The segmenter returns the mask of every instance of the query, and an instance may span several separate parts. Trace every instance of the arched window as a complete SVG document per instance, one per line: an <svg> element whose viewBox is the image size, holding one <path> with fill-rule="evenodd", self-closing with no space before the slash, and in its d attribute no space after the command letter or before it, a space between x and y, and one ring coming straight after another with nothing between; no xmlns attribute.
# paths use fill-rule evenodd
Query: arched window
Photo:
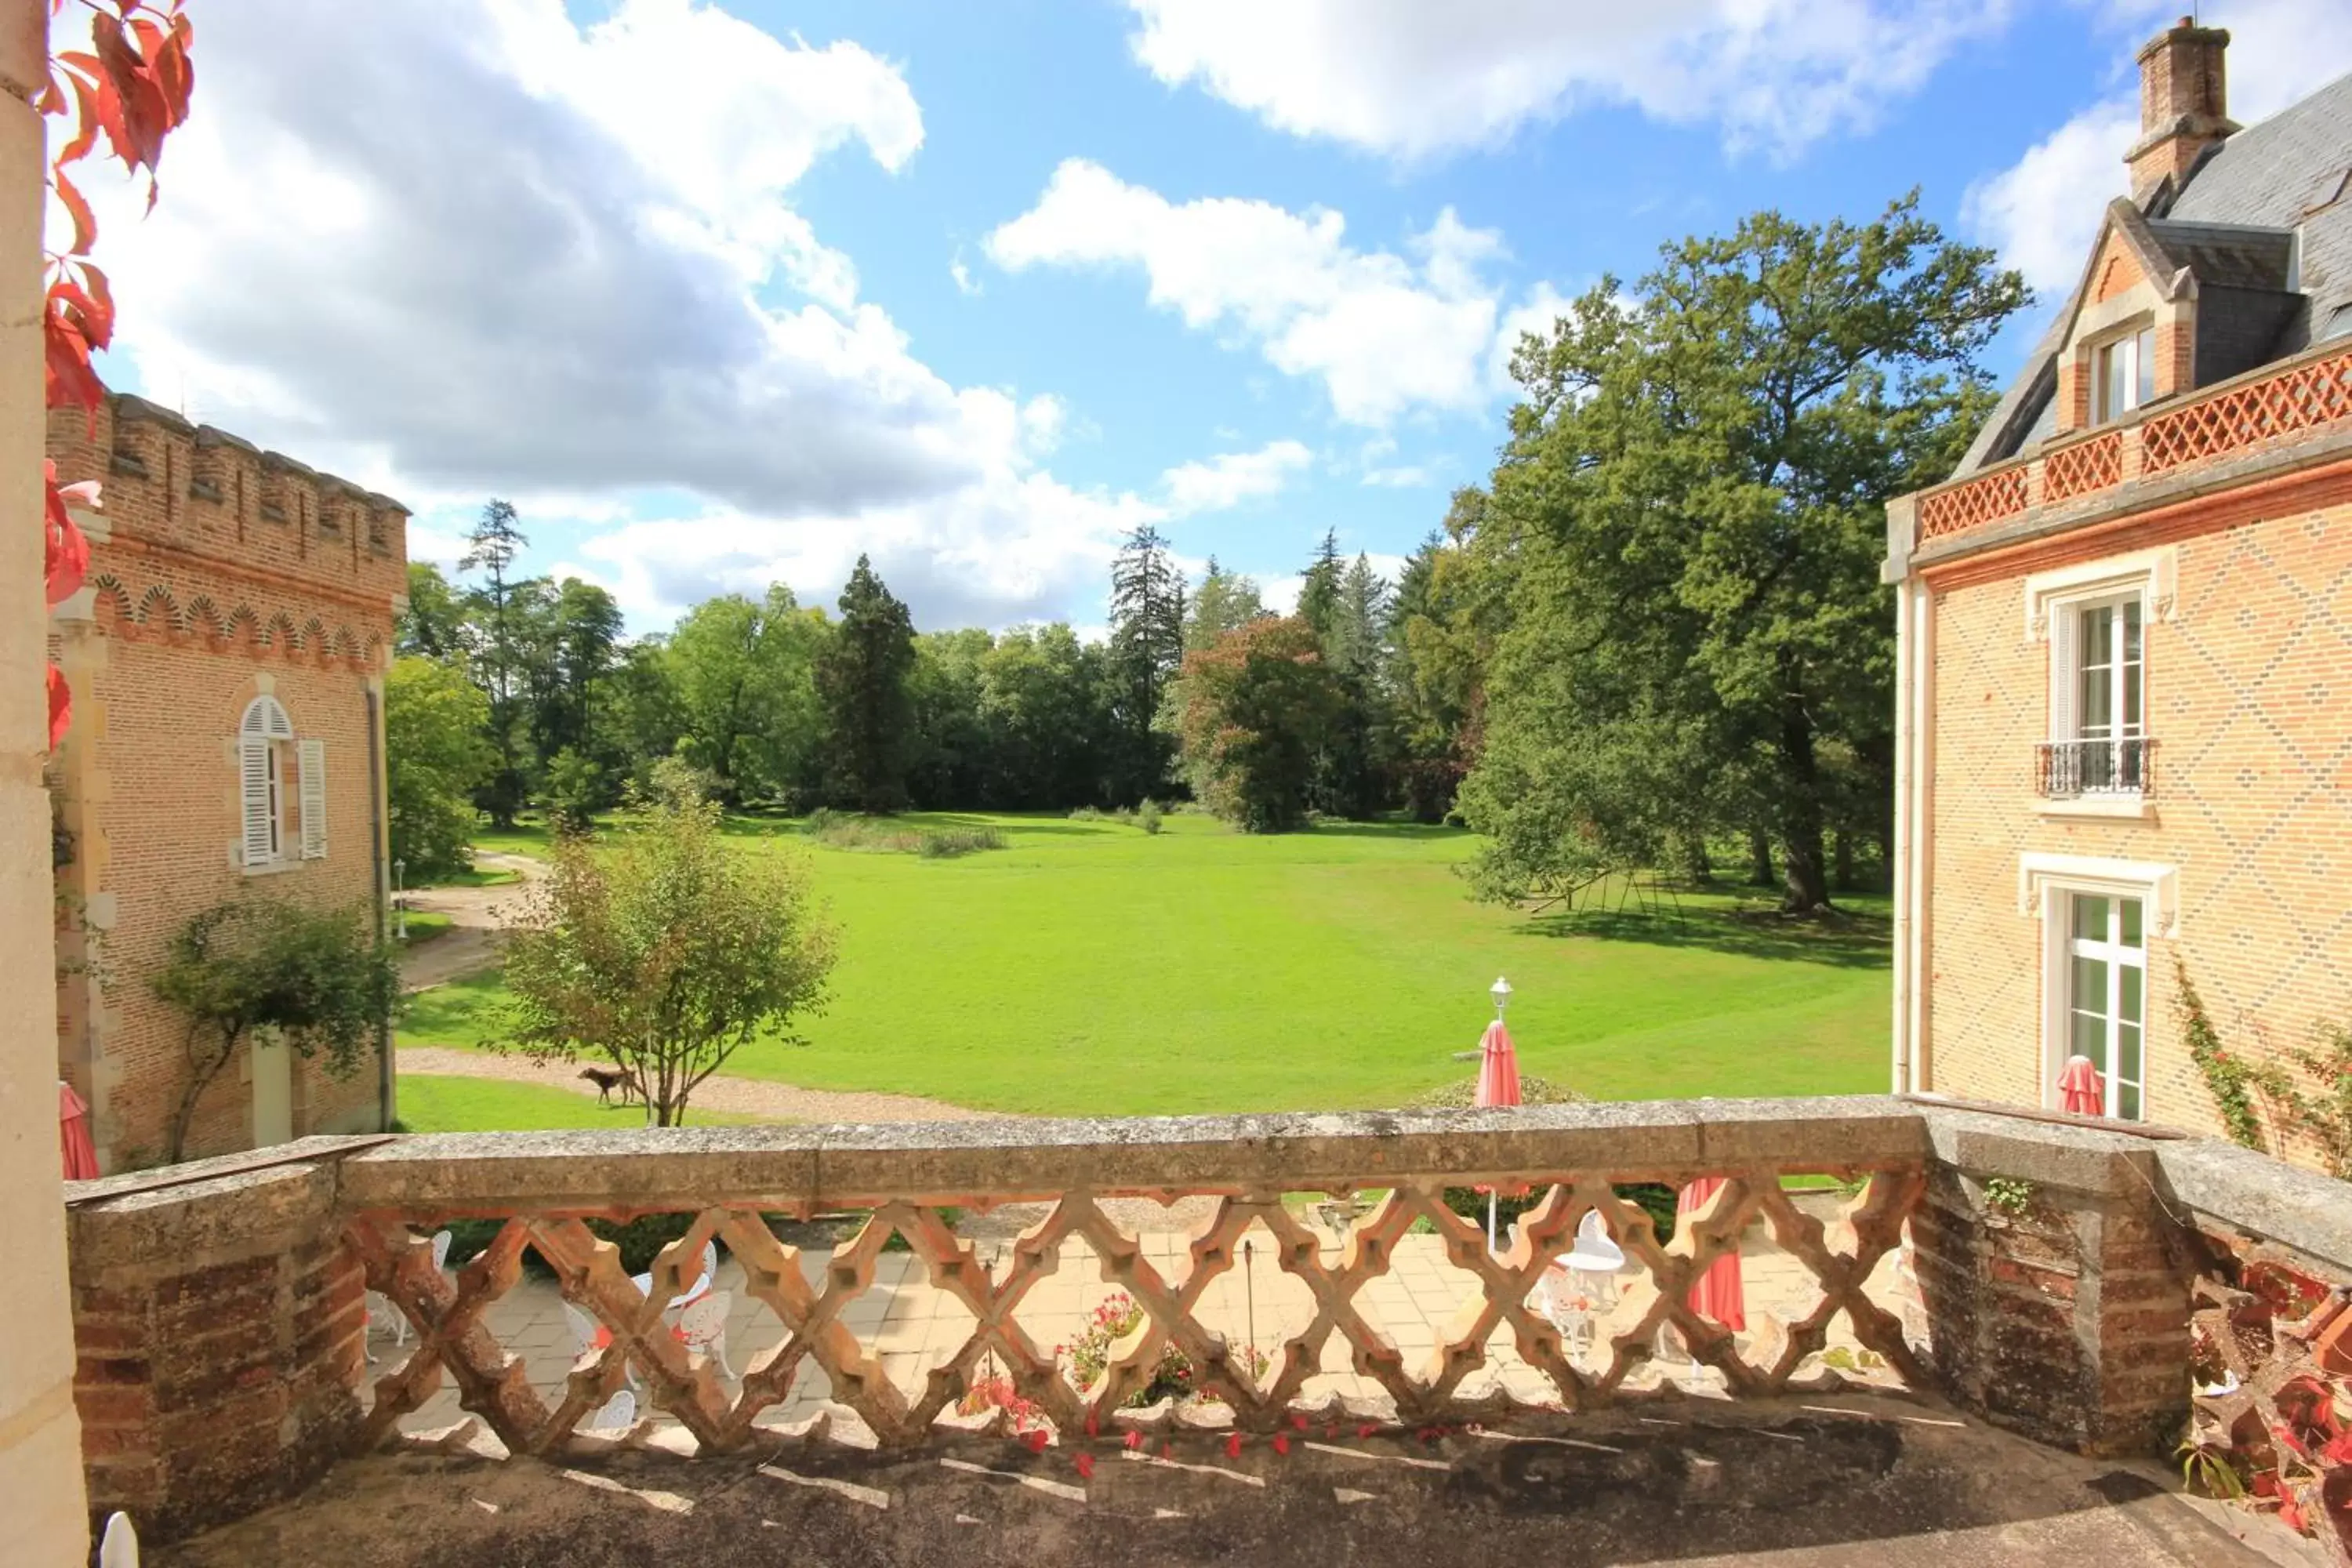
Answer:
<svg viewBox="0 0 2352 1568"><path fill-rule="evenodd" d="M287 710L271 695L256 696L244 711L238 731L242 816L241 835L242 863L247 870L282 867L293 860L287 849L292 832L299 832L300 859L324 858L326 848L325 770L322 742L313 739L297 740ZM288 779L293 775L299 805L289 812Z"/></svg>

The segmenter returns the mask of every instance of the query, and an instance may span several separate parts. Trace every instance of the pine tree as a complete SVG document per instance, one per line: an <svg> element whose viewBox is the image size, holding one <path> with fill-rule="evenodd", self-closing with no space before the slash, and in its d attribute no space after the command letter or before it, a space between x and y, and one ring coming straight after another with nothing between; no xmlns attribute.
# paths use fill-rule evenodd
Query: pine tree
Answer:
<svg viewBox="0 0 2352 1568"><path fill-rule="evenodd" d="M831 757L831 793L837 801L869 813L896 811L907 803L905 784L913 715L908 682L914 661L914 634L908 607L893 596L862 554L838 602L842 618L816 663L816 684L828 720Z"/></svg>
<svg viewBox="0 0 2352 1568"><path fill-rule="evenodd" d="M1166 690L1181 664L1186 642L1184 583L1156 528L1146 523L1131 531L1115 560L1112 568L1110 652L1117 702L1116 721L1127 752L1112 783L1113 793L1123 801L1137 799L1158 788L1166 775L1171 756L1170 742L1156 724Z"/></svg>
<svg viewBox="0 0 2352 1568"><path fill-rule="evenodd" d="M1246 575L1226 572L1212 555L1202 584L1192 595L1190 613L1184 622L1183 652L1199 652L1213 647L1224 634L1266 616L1256 582Z"/></svg>
<svg viewBox="0 0 2352 1568"><path fill-rule="evenodd" d="M461 572L484 571L488 585L471 595L486 626L486 645L477 661L479 676L490 699L491 736L499 760L480 801L498 826L510 828L527 796L527 785L516 755L517 702L517 634L514 603L522 585L508 575L527 539L517 525L519 516L511 503L495 498L488 501L467 540L467 550L457 564Z"/></svg>
<svg viewBox="0 0 2352 1568"><path fill-rule="evenodd" d="M1297 613L1313 628L1318 640L1328 644L1339 617L1342 587L1343 569L1338 549L1335 530L1328 530L1303 577Z"/></svg>

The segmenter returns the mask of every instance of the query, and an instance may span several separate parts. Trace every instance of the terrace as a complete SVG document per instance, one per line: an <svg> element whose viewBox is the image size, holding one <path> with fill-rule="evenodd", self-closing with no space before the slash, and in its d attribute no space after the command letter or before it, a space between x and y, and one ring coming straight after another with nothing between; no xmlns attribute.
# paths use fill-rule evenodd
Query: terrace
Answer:
<svg viewBox="0 0 2352 1568"><path fill-rule="evenodd" d="M1863 1099L1548 1106L1517 1110L331 1140L72 1188L70 1226L82 1418L93 1507L129 1510L168 1563L305 1561L299 1543L374 1531L379 1561L626 1561L690 1550L807 1562L1040 1554L1031 1537L1117 1563L1257 1552L1402 1562L1471 1542L1573 1562L1816 1548L1874 1554L1916 1535L1987 1562L2105 1552L2113 1561L2231 1562L2249 1516L2200 1519L2127 1457L2158 1454L2189 1414L2192 1319L2267 1268L2352 1279L2352 1224L2336 1184L2227 1147L1912 1100ZM1626 1258L1611 1287L1567 1300L1548 1270L1594 1213ZM688 1347L667 1310L716 1241L728 1342ZM587 1221L677 1215L645 1289ZM1691 1310L1691 1282L1735 1251L1748 1289L1746 1324L1729 1330ZM1482 1184L1533 1201L1494 1250L1444 1194ZM1065 1350L1114 1296L1137 1313L1091 1371ZM1664 1238L1655 1192L1723 1178ZM1176 1351L1197 1394L1136 1403ZM430 1236L465 1220L470 1258L436 1268ZM2267 1399L2267 1327L2232 1400ZM407 1321L407 1344L369 1329L371 1292ZM603 1330L601 1346L570 1332L565 1304Z"/></svg>

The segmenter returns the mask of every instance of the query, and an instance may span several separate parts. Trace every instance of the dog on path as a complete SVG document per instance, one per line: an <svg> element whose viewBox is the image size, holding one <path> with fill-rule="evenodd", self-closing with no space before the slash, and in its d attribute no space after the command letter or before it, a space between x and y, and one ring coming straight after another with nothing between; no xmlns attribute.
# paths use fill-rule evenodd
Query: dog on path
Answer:
<svg viewBox="0 0 2352 1568"><path fill-rule="evenodd" d="M622 1105L633 1103L633 1095L641 1097L641 1088L634 1072L627 1069L602 1069L592 1067L584 1069L577 1076L597 1086L601 1104L610 1105L612 1093L616 1089L620 1092Z"/></svg>

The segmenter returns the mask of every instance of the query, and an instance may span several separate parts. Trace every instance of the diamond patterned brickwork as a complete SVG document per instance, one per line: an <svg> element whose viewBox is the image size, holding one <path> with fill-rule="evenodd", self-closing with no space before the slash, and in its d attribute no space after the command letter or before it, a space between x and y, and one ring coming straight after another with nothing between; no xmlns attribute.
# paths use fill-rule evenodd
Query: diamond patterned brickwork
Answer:
<svg viewBox="0 0 2352 1568"><path fill-rule="evenodd" d="M1918 539L1923 542L2023 513L2028 503L2027 473L2024 464L1994 470L1970 481L1922 494L1918 502Z"/></svg>
<svg viewBox="0 0 2352 1568"><path fill-rule="evenodd" d="M2120 432L2111 430L2048 452L2044 465L2044 499L2053 502L2116 484L2121 479L2122 439Z"/></svg>
<svg viewBox="0 0 2352 1568"><path fill-rule="evenodd" d="M2184 1050L2173 1010L2175 958L2185 962L2229 1047L2259 1053L2305 1043L2319 1022L2352 1020L2352 973L2340 960L2352 938L2352 885L2344 875L2352 842L2352 729L2343 717L2352 688L2352 500L2179 540L2174 614L2152 618L2146 634L2149 728L2165 756L2162 789L2136 820L2043 815L2031 795L2032 745L2046 737L2049 646L2026 637L2022 576L2045 562L2021 558L2011 575L1937 594L1929 1072L1934 1089L1955 1095L2040 1103L2042 946L2038 919L2018 913L2019 856L2032 850L2168 864L2179 868L2179 933L2151 944L2147 1105L2149 1119L2196 1130L2219 1130L2210 1097ZM2109 542L2118 554L2153 542L2126 532Z"/></svg>
<svg viewBox="0 0 2352 1568"><path fill-rule="evenodd" d="M2141 427L2144 471L2152 475L2273 439L2290 437L2352 417L2352 350L2292 365L2279 373L2228 388L2147 418Z"/></svg>

